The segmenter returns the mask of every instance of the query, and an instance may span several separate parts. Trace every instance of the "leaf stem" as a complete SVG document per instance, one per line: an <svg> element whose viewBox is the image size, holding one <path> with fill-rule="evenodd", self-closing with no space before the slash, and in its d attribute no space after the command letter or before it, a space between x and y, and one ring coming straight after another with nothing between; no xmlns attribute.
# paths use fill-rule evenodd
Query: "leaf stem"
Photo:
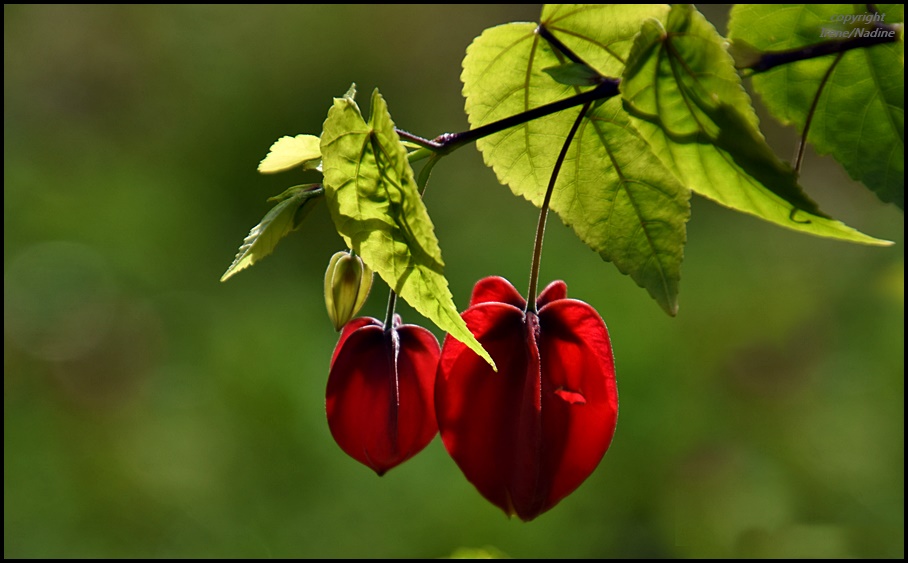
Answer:
<svg viewBox="0 0 908 563"><path fill-rule="evenodd" d="M420 196L423 197L426 189L428 180L432 170L436 164L440 161L442 155L437 153L433 153L428 162L425 163L421 169L417 179L417 185Z"/></svg>
<svg viewBox="0 0 908 563"><path fill-rule="evenodd" d="M560 153L554 165L548 186L542 203L536 231L530 276L530 282L527 297L527 312L537 313L536 296L541 259L541 254L548 211L551 198L557 178L568 151L570 145L582 121L594 100L588 100L583 106L566 138Z"/></svg>
<svg viewBox="0 0 908 563"><path fill-rule="evenodd" d="M421 148L409 152L407 156L408 160L411 164L425 158L433 156L437 154L433 151L425 148ZM398 130L396 131L400 134L402 131Z"/></svg>
<svg viewBox="0 0 908 563"><path fill-rule="evenodd" d="M556 37L546 28L544 24L539 24L536 29L536 33L544 39L574 63L589 66L587 63Z"/></svg>

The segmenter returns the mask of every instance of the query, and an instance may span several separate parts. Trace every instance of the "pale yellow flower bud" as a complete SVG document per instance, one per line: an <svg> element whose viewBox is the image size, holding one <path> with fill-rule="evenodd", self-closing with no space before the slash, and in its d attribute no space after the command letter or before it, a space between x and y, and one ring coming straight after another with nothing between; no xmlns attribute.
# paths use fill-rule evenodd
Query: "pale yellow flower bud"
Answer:
<svg viewBox="0 0 908 563"><path fill-rule="evenodd" d="M324 292L327 310L335 329L339 331L354 317L364 304L369 294L373 278L372 272L359 256L346 251L340 251L333 255L329 262L325 278L325 288Z"/></svg>

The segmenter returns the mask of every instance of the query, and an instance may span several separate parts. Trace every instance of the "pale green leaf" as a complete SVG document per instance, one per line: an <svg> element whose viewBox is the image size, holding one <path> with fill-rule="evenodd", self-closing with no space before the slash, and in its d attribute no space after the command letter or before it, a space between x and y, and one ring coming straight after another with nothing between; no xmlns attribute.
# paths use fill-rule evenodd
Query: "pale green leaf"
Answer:
<svg viewBox="0 0 908 563"><path fill-rule="evenodd" d="M468 330L454 303L443 272L443 262L432 222L419 194L406 151L395 130L384 99L375 89L372 98L372 116L367 124L352 96L336 98L324 124L321 146L323 156L326 198L335 226L347 244L404 300L454 338L464 343L494 366L492 359Z"/></svg>
<svg viewBox="0 0 908 563"><path fill-rule="evenodd" d="M311 185L294 186L281 195L288 194L291 190L295 190L268 212L259 224L253 227L241 246L233 262L219 280L224 282L238 272L254 264L271 253L282 238L297 228L305 216L319 199L323 192L321 185Z"/></svg>
<svg viewBox="0 0 908 563"><path fill-rule="evenodd" d="M849 50L839 59L832 55L782 65L753 76L753 85L772 114L785 124L794 124L801 133L810 119L807 139L820 154L830 154L847 170L851 177L862 182L882 199L904 208L904 42L896 42ZM729 25L729 34L735 45L744 42L757 52L787 51L831 40L834 32L870 33L874 28L864 5L799 4L795 5L735 5ZM892 26L904 21L904 5L876 5L883 23ZM843 16L861 16L865 18L846 24Z"/></svg>
<svg viewBox="0 0 908 563"><path fill-rule="evenodd" d="M617 97L591 109L573 140L552 195L551 208L584 242L646 290L670 314L675 315L686 224L689 217L689 192L668 172L630 124ZM536 24L515 23L488 29L467 49L462 76L468 116L472 129L573 95L582 90L555 80L546 70L567 64L536 32ZM619 77L634 36L646 18L666 15L667 6L545 6L542 21L546 28L600 74ZM501 181L517 194L540 206L564 140L578 114L578 107L521 125L477 141L478 148Z"/></svg>
<svg viewBox="0 0 908 563"><path fill-rule="evenodd" d="M305 169L317 169L320 164L321 154L319 148L319 137L311 135L298 135L294 137L285 136L279 139L272 145L267 156L260 163L257 170L261 173L274 173L284 171L300 165Z"/></svg>
<svg viewBox="0 0 908 563"><path fill-rule="evenodd" d="M775 157L759 131L755 114L721 38L710 23L690 5L674 5L665 26L657 20L647 21L634 44L621 85L625 105L632 117L634 126L649 143L658 157L690 189L731 208L800 232L865 244L884 245L889 243L863 234L822 214L799 186L794 171Z"/></svg>

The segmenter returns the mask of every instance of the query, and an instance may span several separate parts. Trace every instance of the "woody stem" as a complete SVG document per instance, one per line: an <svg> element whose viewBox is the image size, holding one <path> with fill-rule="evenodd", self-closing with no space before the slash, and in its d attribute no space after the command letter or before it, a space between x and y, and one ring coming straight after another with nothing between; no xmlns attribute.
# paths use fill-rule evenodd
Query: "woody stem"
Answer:
<svg viewBox="0 0 908 563"><path fill-rule="evenodd" d="M491 135L509 128L583 104L587 104L597 100L602 100L619 95L619 80L614 78L604 78L602 82L592 89L582 93L523 112L477 128L457 133L445 133L431 140L422 138L402 130L395 129L401 138L417 144L434 153L444 155L486 136Z"/></svg>

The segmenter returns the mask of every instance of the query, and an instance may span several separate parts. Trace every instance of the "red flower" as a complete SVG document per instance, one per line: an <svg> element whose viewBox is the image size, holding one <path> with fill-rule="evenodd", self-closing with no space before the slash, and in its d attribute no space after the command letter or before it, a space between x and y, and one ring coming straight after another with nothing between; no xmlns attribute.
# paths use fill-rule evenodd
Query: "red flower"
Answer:
<svg viewBox="0 0 908 563"><path fill-rule="evenodd" d="M349 322L344 328L333 355L327 387L326 411L330 430L336 442L349 455L381 475L421 451L437 433L433 392L434 382L440 350L434 335L424 328L414 325L400 325L400 317L395 315L393 327L386 331L381 322L373 318L358 318Z"/></svg>
<svg viewBox="0 0 908 563"><path fill-rule="evenodd" d="M618 405L613 356L607 329L599 314L585 302L566 298L566 283L556 280L541 292L537 300L538 313L526 312L526 302L506 279L490 276L475 284L470 307L462 315L472 333L495 360L499 370L496 374L487 363L460 342L447 336L441 353L435 398L439 428L446 448L465 475L484 497L507 513L528 521L548 510L573 491L592 473L609 447L616 425Z"/></svg>

